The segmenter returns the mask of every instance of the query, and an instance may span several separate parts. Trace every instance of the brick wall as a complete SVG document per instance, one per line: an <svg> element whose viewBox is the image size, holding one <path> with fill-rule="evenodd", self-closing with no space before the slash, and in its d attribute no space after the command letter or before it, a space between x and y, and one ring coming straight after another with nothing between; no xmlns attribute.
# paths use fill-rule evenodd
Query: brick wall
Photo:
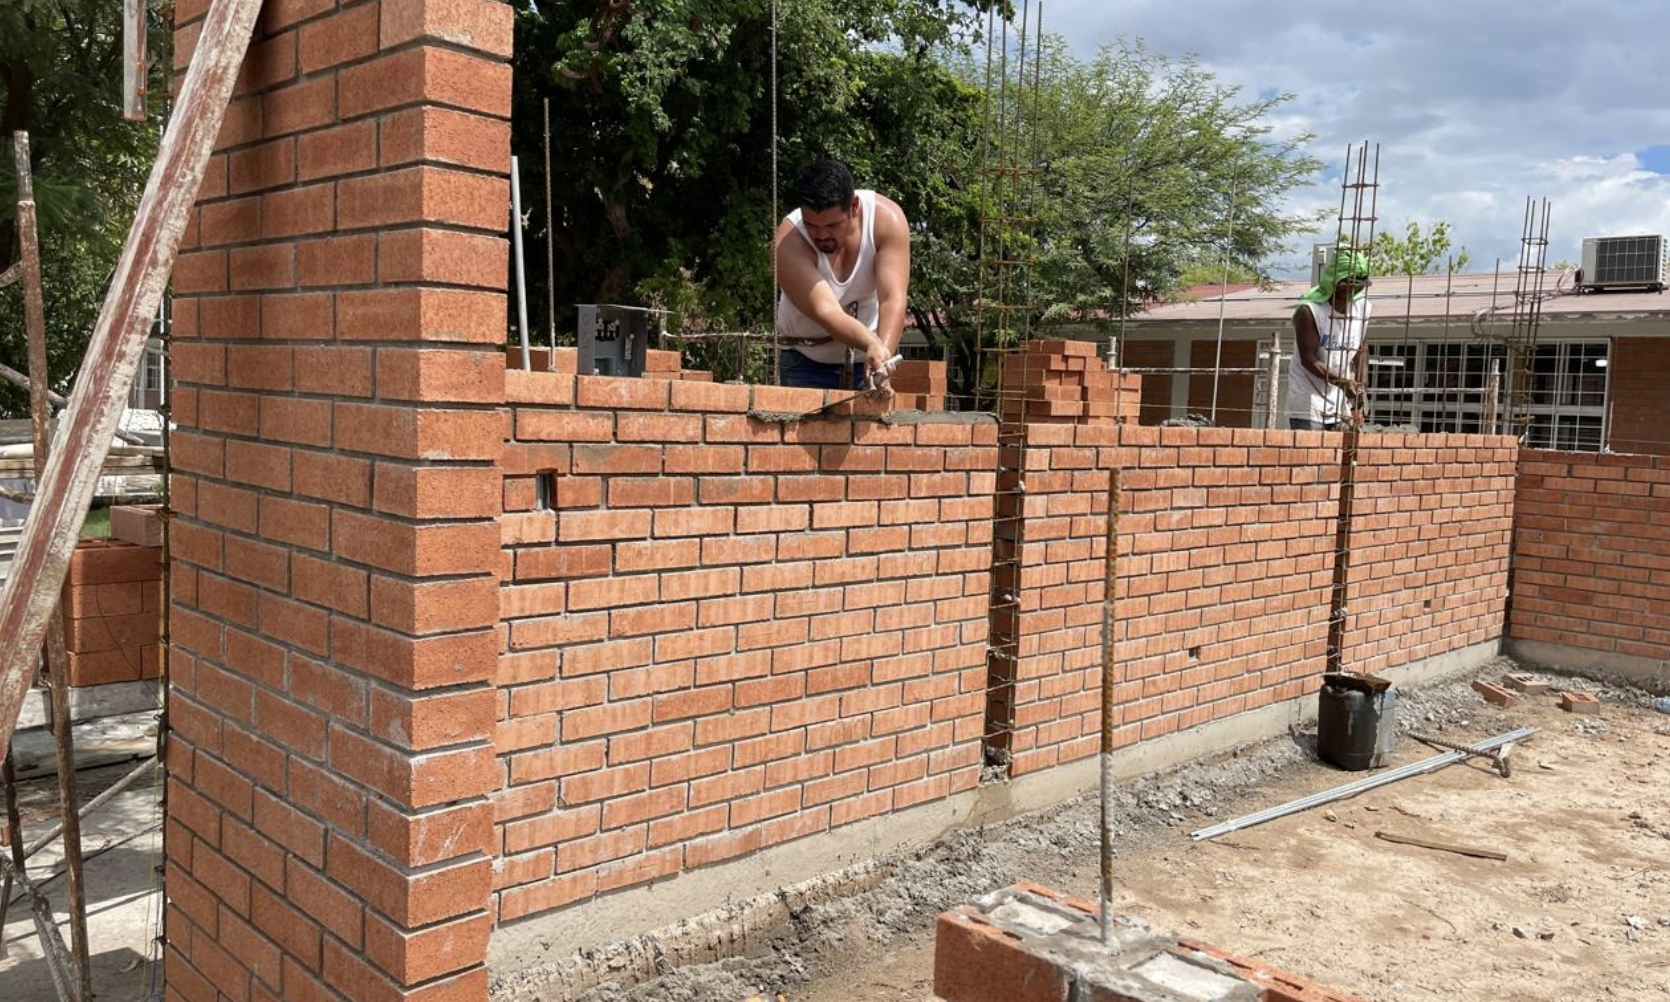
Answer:
<svg viewBox="0 0 1670 1002"><path fill-rule="evenodd" d="M1503 633L1513 519L1517 451L1511 439L1495 436L1366 434L1359 452L1343 662L1354 671L1376 672L1499 638Z"/></svg>
<svg viewBox="0 0 1670 1002"><path fill-rule="evenodd" d="M159 659L162 567L161 549L107 540L86 540L78 545L72 556L62 600L70 685L89 686L156 678L160 675Z"/></svg>
<svg viewBox="0 0 1670 1002"><path fill-rule="evenodd" d="M996 425L987 420L926 416L919 424L837 416L804 421L762 420L749 413L804 414L830 399L821 391L509 372L513 437L504 457L502 640L496 742L504 783L495 795L499 917L509 920L971 789L979 780Z"/></svg>
<svg viewBox="0 0 1670 1002"><path fill-rule="evenodd" d="M1670 455L1670 411L1664 404L1664 388L1670 384L1670 338L1612 338L1608 371L1609 408L1607 438L1609 446L1620 453Z"/></svg>
<svg viewBox="0 0 1670 1002"><path fill-rule="evenodd" d="M1011 751L1013 774L1032 772L1092 754L1097 749L1108 469L1121 466L1122 507L1119 530L1116 741L1122 746L1312 692L1325 665L1339 493L1340 436L1282 430L1031 426L1023 429L1024 529ZM1514 448L1508 440L1481 436L1364 436L1360 457L1344 662L1348 671L1380 671L1499 637L1509 536ZM987 731L1001 733L1006 722L994 718Z"/></svg>
<svg viewBox="0 0 1670 1002"><path fill-rule="evenodd" d="M1659 660L1670 658L1670 457L1525 451L1519 456L1510 632L1511 637Z"/></svg>
<svg viewBox="0 0 1670 1002"><path fill-rule="evenodd" d="M174 274L176 317L172 350L174 499L166 852L168 998L196 1002L485 999L491 881L498 547L507 245L511 7L487 0L271 0L266 4ZM181 67L195 43L208 0L179 0L176 42Z"/></svg>
<svg viewBox="0 0 1670 1002"><path fill-rule="evenodd" d="M1117 607L1117 741L1121 746L1299 695L1319 670L1325 652L1338 459L1337 440L1319 433L1187 428L1057 428L1030 425L1026 430L1024 571L1014 716L1013 774L1032 772L1095 753L1098 739L1108 470L1122 466Z"/></svg>

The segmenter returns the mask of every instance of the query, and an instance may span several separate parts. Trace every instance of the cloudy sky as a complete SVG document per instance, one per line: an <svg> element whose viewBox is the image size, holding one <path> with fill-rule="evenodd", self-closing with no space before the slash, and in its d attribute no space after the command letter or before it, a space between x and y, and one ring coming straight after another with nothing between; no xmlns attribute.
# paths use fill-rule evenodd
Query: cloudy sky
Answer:
<svg viewBox="0 0 1670 1002"><path fill-rule="evenodd" d="M1296 95L1275 124L1282 133L1308 129L1317 135L1312 154L1337 166L1350 142L1381 143L1380 225L1401 231L1404 221L1446 219L1473 258L1469 270L1489 270L1499 255L1507 266L1517 257L1526 196L1549 199L1552 207L1548 261L1577 260L1583 236L1670 232L1670 0L1399 0L1393 3L1191 0L1048 0L1045 30L1066 36L1083 57L1119 37L1144 39L1151 50L1173 56L1194 53L1203 65L1250 95L1286 91ZM1317 188L1304 203L1338 206L1338 188Z"/></svg>

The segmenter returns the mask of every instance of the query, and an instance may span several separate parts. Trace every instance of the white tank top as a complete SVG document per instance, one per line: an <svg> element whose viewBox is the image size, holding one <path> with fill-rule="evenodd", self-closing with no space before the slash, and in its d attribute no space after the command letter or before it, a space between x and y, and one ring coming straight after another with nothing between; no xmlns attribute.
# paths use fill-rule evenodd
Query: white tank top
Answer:
<svg viewBox="0 0 1670 1002"><path fill-rule="evenodd" d="M1331 303L1302 303L1311 310L1320 338L1319 353L1324 366L1336 373L1350 375L1352 362L1364 342L1366 326L1372 311L1369 299L1354 299L1346 314L1336 314ZM1300 354L1296 349L1290 359L1288 371L1287 409L1290 417L1330 424L1346 421L1351 416L1349 399L1341 388L1323 382L1303 366Z"/></svg>
<svg viewBox="0 0 1670 1002"><path fill-rule="evenodd" d="M816 250L819 273L835 295L843 310L875 332L879 324L879 303L876 278L876 250L874 232L876 213L876 192L862 189L856 192L860 202L862 215L860 248L853 267L843 282L834 272L832 258ZM796 308L785 292L780 294L778 313L778 329L784 336L820 339L824 344L790 346L814 361L837 364L847 361L849 349L846 345L834 340L822 326ZM787 217L801 237L812 245L803 222L801 210L797 209Z"/></svg>

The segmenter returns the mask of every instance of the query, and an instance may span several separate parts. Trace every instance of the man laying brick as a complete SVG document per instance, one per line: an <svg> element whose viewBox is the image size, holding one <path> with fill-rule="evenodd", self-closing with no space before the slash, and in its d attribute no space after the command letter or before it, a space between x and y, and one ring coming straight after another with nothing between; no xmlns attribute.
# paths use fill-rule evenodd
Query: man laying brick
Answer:
<svg viewBox="0 0 1670 1002"><path fill-rule="evenodd" d="M1337 430L1342 421L1351 421L1360 396L1365 358L1363 348L1371 307L1365 293L1370 282L1368 258L1342 245L1329 259L1322 272L1319 284L1310 289L1292 315L1297 348L1287 367L1289 427L1296 429Z"/></svg>
<svg viewBox="0 0 1670 1002"><path fill-rule="evenodd" d="M781 369L783 385L825 388L859 388L872 376L882 383L892 368L903 329L910 268L910 238L906 216L896 202L872 190L856 190L847 166L827 159L808 168L798 180L793 191L799 207L781 222L776 233L778 282L781 290L778 327L783 336L811 341L782 350ZM855 354L864 360L854 365Z"/></svg>

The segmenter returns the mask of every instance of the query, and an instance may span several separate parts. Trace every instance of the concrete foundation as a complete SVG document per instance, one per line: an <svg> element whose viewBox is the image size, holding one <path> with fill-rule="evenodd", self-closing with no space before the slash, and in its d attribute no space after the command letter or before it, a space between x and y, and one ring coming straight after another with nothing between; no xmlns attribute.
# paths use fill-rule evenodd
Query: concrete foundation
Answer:
<svg viewBox="0 0 1670 1002"><path fill-rule="evenodd" d="M1614 681L1636 686L1657 694L1670 693L1670 661L1533 640L1507 639L1507 652L1524 663L1550 667L1554 670L1571 672L1605 681Z"/></svg>
<svg viewBox="0 0 1670 1002"><path fill-rule="evenodd" d="M708 963L739 955L789 918L793 908L865 889L876 876L878 858L924 845L957 828L992 824L1051 807L1099 789L1099 760L1087 759L1012 780L986 784L974 791L776 847L753 856L681 874L669 880L623 891L576 907L499 926L490 942L488 962L498 984L494 999L558 1002L607 980L626 984L648 979L680 963ZM1122 749L1113 756L1117 778L1128 779L1158 772L1278 736L1317 717L1317 701L1309 696L1222 719ZM1414 686L1479 667L1501 651L1494 640L1383 673L1401 686ZM667 916L694 916L669 926Z"/></svg>

